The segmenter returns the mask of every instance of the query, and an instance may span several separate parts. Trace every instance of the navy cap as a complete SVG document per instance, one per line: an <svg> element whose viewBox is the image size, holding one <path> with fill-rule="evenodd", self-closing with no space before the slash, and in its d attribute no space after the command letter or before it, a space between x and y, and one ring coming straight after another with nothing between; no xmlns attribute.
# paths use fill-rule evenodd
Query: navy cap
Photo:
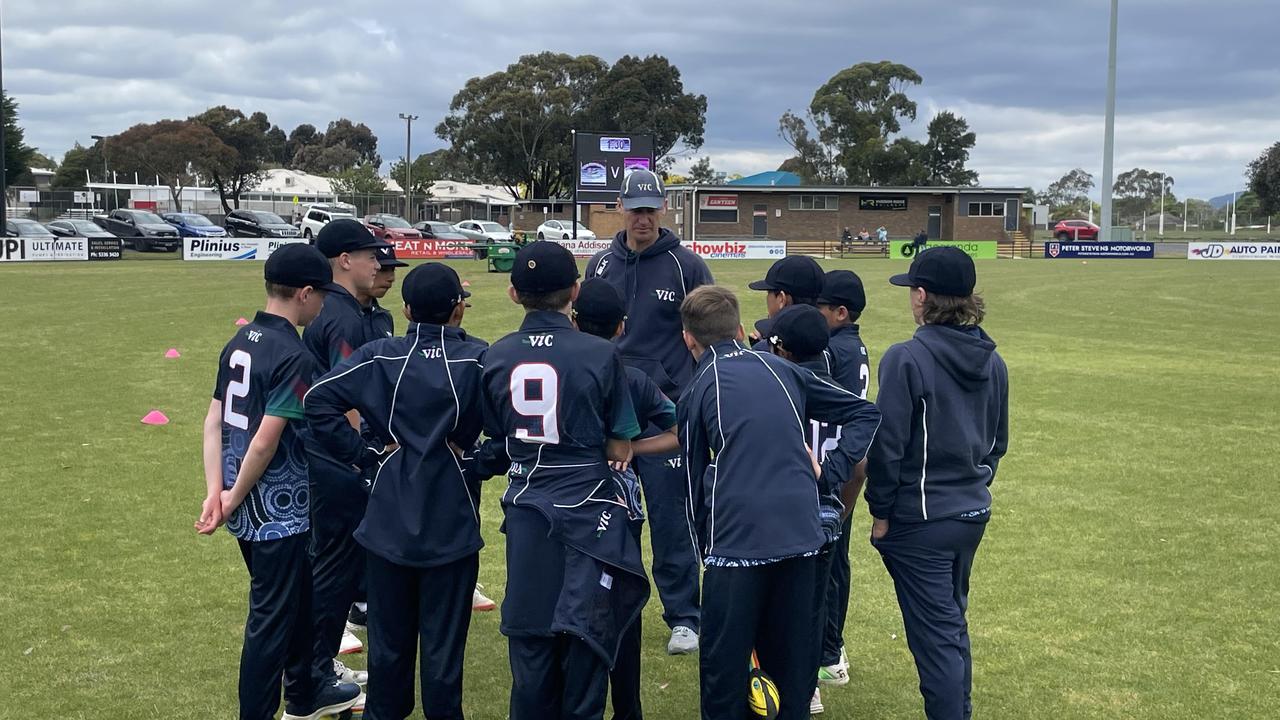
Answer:
<svg viewBox="0 0 1280 720"><path fill-rule="evenodd" d="M583 281L573 308L574 316L595 324L614 327L625 318L625 309L618 291L606 280L597 277Z"/></svg>
<svg viewBox="0 0 1280 720"><path fill-rule="evenodd" d="M812 257L801 255L784 257L776 262L767 271L765 279L750 283L749 288L753 290L770 291L783 291L794 297L808 299L817 297L823 289L824 277L821 266Z"/></svg>
<svg viewBox="0 0 1280 720"><path fill-rule="evenodd" d="M809 358L817 355L827 348L829 340L829 330L825 318L815 307L807 305L792 305L783 309L773 318L767 339L771 345L778 346L801 358Z"/></svg>
<svg viewBox="0 0 1280 720"><path fill-rule="evenodd" d="M450 311L470 295L462 286L458 275L450 266L433 262L420 265L412 269L405 277L401 284L401 291L403 299L415 320Z"/></svg>
<svg viewBox="0 0 1280 720"><path fill-rule="evenodd" d="M407 267L409 264L399 260L396 256L394 246L388 245L389 246L377 248L377 257L380 264L380 269L386 269L400 267Z"/></svg>
<svg viewBox="0 0 1280 720"><path fill-rule="evenodd" d="M316 235L315 246L328 258L336 257L344 253L364 249L376 249L390 246L390 244L374 236L364 224L354 219L341 218L328 222Z"/></svg>
<svg viewBox="0 0 1280 720"><path fill-rule="evenodd" d="M905 287L920 287L931 293L949 296L966 297L972 294L976 283L976 269L972 258L959 248L948 246L936 246L923 251L914 258L907 273L895 275L890 278L890 284Z"/></svg>
<svg viewBox="0 0 1280 720"><path fill-rule="evenodd" d="M863 283L857 274L848 270L835 270L827 273L824 278L823 288L817 299L817 304L845 307L851 313L860 313L866 308L866 298Z"/></svg>
<svg viewBox="0 0 1280 720"><path fill-rule="evenodd" d="M565 247L555 242L540 240L526 245L517 252L514 264L510 274L512 286L519 292L539 294L552 292L572 287L580 275L573 254Z"/></svg>
<svg viewBox="0 0 1280 720"><path fill-rule="evenodd" d="M626 175L623 180L620 192L620 200L624 210L632 210L640 208L662 209L665 205L665 192L663 184L658 176L652 171L645 169L636 169Z"/></svg>
<svg viewBox="0 0 1280 720"><path fill-rule="evenodd" d="M328 261L317 249L305 243L287 243L271 253L264 264L264 279L269 282L287 287L300 288L309 286L327 291L332 284L332 270Z"/></svg>

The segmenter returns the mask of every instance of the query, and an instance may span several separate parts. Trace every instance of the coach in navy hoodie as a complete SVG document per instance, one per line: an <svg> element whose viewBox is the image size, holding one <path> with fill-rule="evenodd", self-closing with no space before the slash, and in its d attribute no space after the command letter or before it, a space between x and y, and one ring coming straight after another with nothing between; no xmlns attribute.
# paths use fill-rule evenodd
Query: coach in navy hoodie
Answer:
<svg viewBox="0 0 1280 720"><path fill-rule="evenodd" d="M595 255L587 265L586 278L601 277L617 289L625 305L626 322L623 334L615 341L626 365L644 371L669 399L676 400L692 375L694 363L682 340L680 306L687 294L697 287L714 283L705 262L682 244L676 235L660 225L666 207L665 193L660 179L650 171L637 169L624 178L619 200L624 212L626 228L615 236L611 248ZM663 619L672 630L667 652L679 655L697 650L700 625L698 563L690 545L684 516L685 476L679 453L636 457L633 465L643 485L653 551L653 577L664 607ZM644 428L642 438L655 436L669 429L650 425Z"/></svg>
<svg viewBox="0 0 1280 720"><path fill-rule="evenodd" d="M981 297L973 293L977 277L972 259L959 249L937 246L916 256L908 273L891 277L892 284L911 288L911 306L918 328L913 338L890 347L880 363L878 399L883 419L869 455L865 496L873 519L872 540L894 581L909 645L915 659L927 717L933 720L969 719L972 670L966 614L970 571L991 510L990 486L1008 443L1008 372L990 337L979 327L985 311Z"/></svg>

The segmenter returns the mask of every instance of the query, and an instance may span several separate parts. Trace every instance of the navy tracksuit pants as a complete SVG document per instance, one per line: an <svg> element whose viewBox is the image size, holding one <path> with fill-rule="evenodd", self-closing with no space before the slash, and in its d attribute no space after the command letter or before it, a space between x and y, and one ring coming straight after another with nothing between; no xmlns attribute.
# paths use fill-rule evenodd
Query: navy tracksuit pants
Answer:
<svg viewBox="0 0 1280 720"><path fill-rule="evenodd" d="M289 701L305 707L313 700L315 688L311 677L312 631L311 600L312 586L309 552L310 535L306 532L275 540L256 542L239 540L239 547L250 576L249 609L240 664L238 690L241 720L268 720L274 717L280 702L282 674L284 679L284 694Z"/></svg>
<svg viewBox="0 0 1280 720"><path fill-rule="evenodd" d="M609 669L606 661L585 642L567 633L551 633L556 606L564 584L565 551L562 543L551 537L550 526L540 512L530 508L509 506L504 508L508 581L502 609L504 631L508 636L511 673L510 720L598 720L604 716L609 680Z"/></svg>
<svg viewBox="0 0 1280 720"><path fill-rule="evenodd" d="M830 558L830 569L825 591L825 602L826 616L821 648L820 667L838 664L843 643L843 633L849 605L851 575L850 554L850 538L852 522L852 514L843 524L841 537L837 542Z"/></svg>
<svg viewBox="0 0 1280 720"><path fill-rule="evenodd" d="M872 541L893 580L904 623L908 644L916 663L927 719L932 720L967 720L972 714L971 699L972 664L966 618L970 575L975 555L985 529L985 522L947 519L917 523L890 522L887 534L882 539Z"/></svg>
<svg viewBox="0 0 1280 720"><path fill-rule="evenodd" d="M813 664L819 627L814 620L819 557L811 556L751 567L707 567L703 577L703 630L699 652L702 720L732 720L748 717L747 700L751 650L755 648L762 670L773 679L780 697L779 720L807 720L816 668Z"/></svg>
<svg viewBox="0 0 1280 720"><path fill-rule="evenodd" d="M699 584L699 563L690 534L686 513L687 479L684 468L679 465L680 454L670 456L637 456L632 463L643 488L653 559L651 572L663 605L663 619L669 627L684 626L700 631Z"/></svg>
<svg viewBox="0 0 1280 720"><path fill-rule="evenodd" d="M424 717L428 720L459 720L464 717L462 710L463 659L470 621L472 596L478 572L479 554L473 554L445 565L427 568L399 565L370 552L367 556L369 659L369 685L364 717L370 720L405 720L414 709L414 668L421 647L420 678Z"/></svg>
<svg viewBox="0 0 1280 720"><path fill-rule="evenodd" d="M338 653L351 604L359 598L367 562L365 549L355 541L353 535L363 518L368 497L357 470L313 453L308 453L311 500L314 643L313 669L317 683L334 679L333 661Z"/></svg>

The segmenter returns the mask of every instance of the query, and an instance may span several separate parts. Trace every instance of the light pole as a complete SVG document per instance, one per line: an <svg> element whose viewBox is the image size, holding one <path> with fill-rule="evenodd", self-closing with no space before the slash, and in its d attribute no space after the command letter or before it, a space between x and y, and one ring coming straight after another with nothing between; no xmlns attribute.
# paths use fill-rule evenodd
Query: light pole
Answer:
<svg viewBox="0 0 1280 720"><path fill-rule="evenodd" d="M110 182L106 154L106 137L101 135L91 135L91 139L101 143L101 151L103 159L104 175L104 184ZM118 209L118 195L115 195L115 190L113 187L113 195L115 198L115 205ZM105 205L105 187L103 196Z"/></svg>
<svg viewBox="0 0 1280 720"><path fill-rule="evenodd" d="M1111 238L1112 213L1112 198L1114 138L1117 33L1118 15L1118 0L1111 0L1109 49L1104 138L1103 177L1101 217L1101 242L1109 242Z"/></svg>
<svg viewBox="0 0 1280 720"><path fill-rule="evenodd" d="M1164 232L1164 209L1165 187L1165 174L1162 173L1161 178L1161 186L1160 209L1159 226L1158 235L1163 238Z"/></svg>
<svg viewBox="0 0 1280 720"><path fill-rule="evenodd" d="M399 113L399 118L406 121L406 142L405 165L406 174L404 190L405 196L405 209L406 219L412 224L415 218L412 213L412 204L411 200L412 196L411 173L412 158L411 151L411 125L414 120L418 119L418 116L404 113Z"/></svg>
<svg viewBox="0 0 1280 720"><path fill-rule="evenodd" d="M1237 220L1237 215L1236 211L1237 203L1237 192L1233 192L1230 220L1230 235L1234 236L1236 234Z"/></svg>

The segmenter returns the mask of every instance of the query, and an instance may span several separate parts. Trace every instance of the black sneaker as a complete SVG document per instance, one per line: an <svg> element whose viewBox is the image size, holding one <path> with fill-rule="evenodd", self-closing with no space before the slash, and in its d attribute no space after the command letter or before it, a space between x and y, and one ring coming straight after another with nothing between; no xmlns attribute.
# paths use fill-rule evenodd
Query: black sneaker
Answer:
<svg viewBox="0 0 1280 720"><path fill-rule="evenodd" d="M351 708L363 697L358 685L336 682L320 688L309 708L300 707L292 703L287 704L282 720L318 720L328 715L335 715Z"/></svg>
<svg viewBox="0 0 1280 720"><path fill-rule="evenodd" d="M361 611L355 604L352 604L345 627L351 632L367 630L367 611Z"/></svg>

